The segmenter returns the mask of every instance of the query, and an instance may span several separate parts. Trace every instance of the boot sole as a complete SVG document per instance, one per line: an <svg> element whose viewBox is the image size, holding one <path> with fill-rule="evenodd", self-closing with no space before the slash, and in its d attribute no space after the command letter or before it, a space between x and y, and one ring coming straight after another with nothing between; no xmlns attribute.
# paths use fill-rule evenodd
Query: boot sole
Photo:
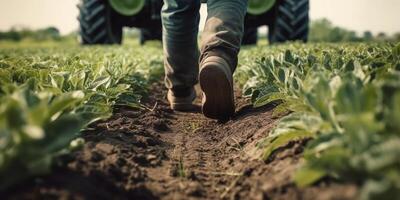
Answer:
<svg viewBox="0 0 400 200"><path fill-rule="evenodd" d="M203 92L204 97L203 98L202 112L206 117L214 119L221 119L219 120L227 119L234 114L234 105L233 88L229 79L225 72L219 67L220 63L214 62L206 62L201 70L199 76L200 86Z"/></svg>

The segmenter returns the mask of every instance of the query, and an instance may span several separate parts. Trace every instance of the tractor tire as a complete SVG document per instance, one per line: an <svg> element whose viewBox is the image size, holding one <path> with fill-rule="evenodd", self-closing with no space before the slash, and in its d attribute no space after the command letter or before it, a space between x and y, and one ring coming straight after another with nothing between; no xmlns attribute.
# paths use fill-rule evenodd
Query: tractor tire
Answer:
<svg viewBox="0 0 400 200"><path fill-rule="evenodd" d="M80 24L79 37L80 35L80 43L84 45L101 44L121 44L122 40L123 25L119 19L119 15L113 10L106 0L82 0L78 6L80 14L79 15L78 20Z"/></svg>
<svg viewBox="0 0 400 200"><path fill-rule="evenodd" d="M255 45L257 44L258 36L258 28L256 27L252 27L250 28L245 28L242 40L242 45Z"/></svg>
<svg viewBox="0 0 400 200"><path fill-rule="evenodd" d="M277 0L275 7L275 16L273 21L269 26L269 33L268 35L270 43L277 43L289 41L300 41L307 42L308 37L309 25L309 0Z"/></svg>

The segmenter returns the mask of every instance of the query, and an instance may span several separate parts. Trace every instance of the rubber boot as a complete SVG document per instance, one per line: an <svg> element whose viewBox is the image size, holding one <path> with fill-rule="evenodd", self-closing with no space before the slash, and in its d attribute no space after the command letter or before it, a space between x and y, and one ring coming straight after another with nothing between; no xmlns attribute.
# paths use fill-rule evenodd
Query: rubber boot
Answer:
<svg viewBox="0 0 400 200"><path fill-rule="evenodd" d="M202 105L202 111L205 116L209 118L223 120L229 119L233 115L235 111L234 97L233 84L233 80L231 68L228 63L222 57L216 56L212 56L205 58L201 64L199 76L200 86L202 90L203 94Z"/></svg>
<svg viewBox="0 0 400 200"><path fill-rule="evenodd" d="M184 97L180 97L174 96L174 93L170 90L168 90L167 96L167 100L168 100L170 104L170 108L177 111L190 111L194 109L195 107L193 103L196 97L196 93L194 89L192 89L189 96Z"/></svg>

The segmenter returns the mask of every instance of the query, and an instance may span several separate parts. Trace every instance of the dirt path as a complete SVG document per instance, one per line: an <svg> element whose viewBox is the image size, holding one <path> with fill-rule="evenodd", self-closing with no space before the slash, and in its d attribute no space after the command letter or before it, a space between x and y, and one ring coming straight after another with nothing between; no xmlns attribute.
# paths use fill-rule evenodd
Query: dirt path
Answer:
<svg viewBox="0 0 400 200"><path fill-rule="evenodd" d="M254 109L238 94L236 95L237 109L236 115L232 120L223 123L207 119L198 112L192 113L173 112L168 107L163 86L160 83L153 85L151 95L145 104L148 108L142 111L119 108L111 119L96 124L83 134L86 141L83 149L63 157L64 164L56 168L54 174L19 186L3 195L11 199L41 199L45 198L82 199L348 199L355 196L356 186L332 184L328 181L322 182L317 186L305 189L297 189L291 181L291 176L300 163L300 158L304 143L300 141L290 144L274 155L272 159L266 163L257 159L256 143L268 133L276 119L272 119L272 106Z"/></svg>

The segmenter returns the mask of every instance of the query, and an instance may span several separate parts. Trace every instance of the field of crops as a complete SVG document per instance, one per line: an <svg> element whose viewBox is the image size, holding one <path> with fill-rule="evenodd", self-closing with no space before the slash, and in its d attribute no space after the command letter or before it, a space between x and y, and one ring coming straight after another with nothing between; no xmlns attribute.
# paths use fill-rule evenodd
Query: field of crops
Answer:
<svg viewBox="0 0 400 200"><path fill-rule="evenodd" d="M294 181L301 187L312 184L324 177L328 176L337 180L357 182L361 185L361 199L389 199L400 196L400 125L400 45L369 45L365 44L315 45L304 45L296 44L282 47L273 47L267 50L263 50L258 48L247 51L243 63L251 63L241 67L237 75L244 85L244 95L251 96L253 103L256 107L273 103L277 105L274 111L275 115L284 115L265 139L258 144L263 149L263 158L268 159L272 152L294 140L313 138L308 144L304 152L305 163L294 176ZM257 59L246 62L246 58Z"/></svg>
<svg viewBox="0 0 400 200"><path fill-rule="evenodd" d="M0 188L4 188L32 176L48 173L55 157L61 154L67 153L84 141L79 136L79 132L92 122L110 117L114 106L126 106L134 108L141 108L140 99L147 92L146 88L153 78L159 78L162 72L161 54L157 48L148 47L145 52L134 48L118 48L114 47L102 48L59 47L55 48L29 48L10 48L0 50L0 134Z"/></svg>
<svg viewBox="0 0 400 200"><path fill-rule="evenodd" d="M32 193L32 188L45 187L32 180L41 179L45 184L47 176L58 173L60 166L71 166L59 159L65 155L79 155L92 145L91 137L85 136L85 132L102 133L96 124L105 122L110 132L108 119L119 120L120 110L141 113L128 119L120 118L133 124L129 134L135 134L145 128L151 136L155 131L163 151L159 164L144 164L131 157L127 162L145 169L143 179L118 180L117 189L130 195L124 197L139 197L128 184L135 185L142 181L140 192L146 189L152 198L178 194L183 198L198 195L203 198L226 198L252 191L254 177L265 177L266 186L270 179L278 179L263 168L277 169L283 159L296 160L296 164L285 183L273 187L291 189L277 190L258 189L268 197L291 198L307 197L308 187L318 193L324 185L353 185L357 197L363 199L400 199L400 103L400 44L303 44L293 43L275 46L244 47L239 58L240 65L236 71L235 78L238 88L242 88L242 95L237 96L240 104L250 104L255 108L240 107L236 117L223 125L198 115L169 112L159 88L162 81L162 51L158 43L142 47L135 45L96 47L79 47L72 44L43 47L28 46L14 47L9 44L0 48L0 191L16 191L20 194ZM220 131L224 138L209 140L215 143L211 151L221 147L223 157L204 157L204 162L230 163L222 167L209 167L219 171L206 172L207 176L203 181L199 171L206 169L196 166L190 168L190 162L199 163L184 152L198 152L199 144L191 143L190 136L210 134ZM157 182L151 173L152 169L164 170L163 163L175 160L177 150L178 174ZM186 185L199 189L191 193L180 192L183 189L163 190L154 185L165 184L165 180ZM247 149L256 148L257 166L243 160ZM281 152L296 148L302 150L279 160ZM245 130L263 130L259 138ZM180 120L189 122L183 128L179 127ZM247 139L234 137L236 133L246 135ZM296 196L285 196L287 192L296 191ZM246 122L249 116L261 121ZM147 125L150 116L158 119ZM124 173L125 168L121 167L114 173ZM38 198L44 190L34 190ZM248 171L258 171L260 175L252 175ZM243 185L247 182L252 182L246 190ZM214 184L201 185L207 180ZM331 186L333 193L340 192ZM197 140L207 140L209 135ZM240 168L236 168L235 163L241 163ZM148 155L140 155L151 161ZM85 178L93 175L83 173ZM145 98L156 99L145 102ZM226 150L220 146L228 144ZM97 137L95 143L102 143ZM126 142L137 146L133 141ZM6 194L12 197L15 193ZM107 175L100 170L100 174Z"/></svg>

